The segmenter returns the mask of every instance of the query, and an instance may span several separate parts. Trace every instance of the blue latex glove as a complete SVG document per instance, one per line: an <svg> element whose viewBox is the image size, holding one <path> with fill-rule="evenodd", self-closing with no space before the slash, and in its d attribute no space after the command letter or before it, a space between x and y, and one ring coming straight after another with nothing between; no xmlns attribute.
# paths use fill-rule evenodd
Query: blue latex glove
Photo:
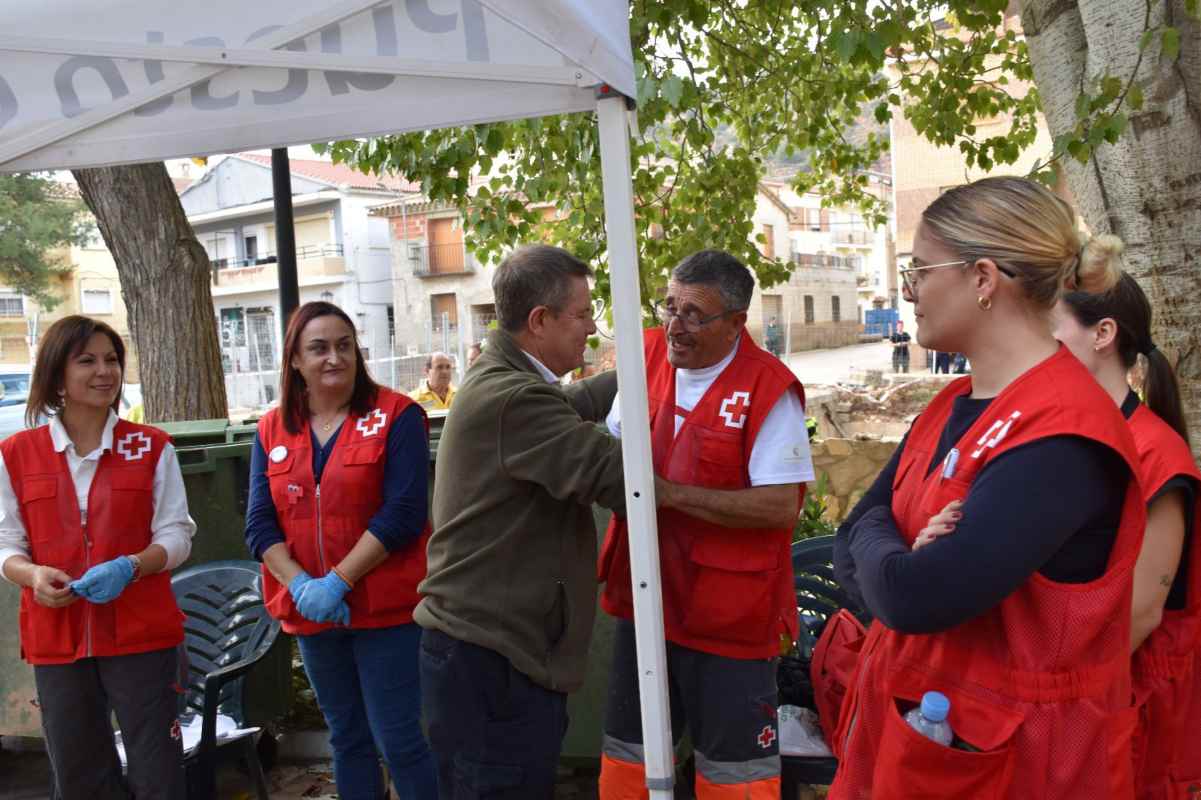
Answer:
<svg viewBox="0 0 1201 800"><path fill-rule="evenodd" d="M82 577L68 584L76 594L93 603L102 604L110 602L119 596L133 578L133 564L129 558L122 556L94 566L87 570Z"/></svg>
<svg viewBox="0 0 1201 800"><path fill-rule="evenodd" d="M302 570L292 579L288 585L288 589L294 604L298 605L303 587L313 579L309 574Z"/></svg>
<svg viewBox="0 0 1201 800"><path fill-rule="evenodd" d="M309 580L302 588L297 603L297 608L306 619L319 623L333 622L345 625L350 625L350 614L349 609L343 598L352 588L332 570L322 578Z"/></svg>

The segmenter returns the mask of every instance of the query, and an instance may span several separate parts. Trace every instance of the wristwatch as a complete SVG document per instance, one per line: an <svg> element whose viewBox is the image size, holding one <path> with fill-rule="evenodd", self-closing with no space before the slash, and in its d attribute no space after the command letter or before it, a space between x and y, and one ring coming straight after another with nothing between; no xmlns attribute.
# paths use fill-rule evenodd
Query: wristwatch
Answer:
<svg viewBox="0 0 1201 800"><path fill-rule="evenodd" d="M130 583L135 582L139 580L142 575L142 565L140 559L137 555L129 555L125 557L130 561L133 570L133 574Z"/></svg>

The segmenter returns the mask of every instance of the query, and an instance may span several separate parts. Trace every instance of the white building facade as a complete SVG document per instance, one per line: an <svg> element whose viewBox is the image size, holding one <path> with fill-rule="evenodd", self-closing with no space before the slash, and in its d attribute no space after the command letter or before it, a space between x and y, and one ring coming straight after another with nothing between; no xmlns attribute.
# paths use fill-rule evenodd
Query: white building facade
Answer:
<svg viewBox="0 0 1201 800"><path fill-rule="evenodd" d="M197 236L213 263L212 292L220 336L230 408L258 409L277 401L282 341L270 157L254 154L228 156L180 194L181 202ZM368 209L400 194L403 188L394 180L387 181L326 162L291 160L298 285L301 304L322 299L340 306L354 322L361 344L370 358L388 349L392 333L393 308L389 239L386 221L370 215Z"/></svg>

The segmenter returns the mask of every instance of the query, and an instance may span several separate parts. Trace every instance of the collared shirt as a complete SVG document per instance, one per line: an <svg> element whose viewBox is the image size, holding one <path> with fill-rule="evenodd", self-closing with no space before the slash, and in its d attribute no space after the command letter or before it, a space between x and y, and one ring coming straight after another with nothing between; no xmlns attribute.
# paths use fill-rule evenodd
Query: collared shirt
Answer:
<svg viewBox="0 0 1201 800"><path fill-rule="evenodd" d="M527 351L522 350L522 352L530 361L544 379L549 383L556 384L560 383L560 377L556 375L539 360Z"/></svg>
<svg viewBox="0 0 1201 800"><path fill-rule="evenodd" d="M186 494L176 452L172 444L167 442L161 453L155 469L153 487L152 543L162 546L167 554L166 571L175 568L188 557L196 527L188 512ZM86 522L89 492L102 454L111 451L113 446L113 432L119 418L111 410L102 433L100 446L86 455L79 455L59 416L52 417L48 425L55 452L65 453L68 467L74 484L82 522ZM7 468L0 455L0 575L5 561L12 556L21 555L29 557L28 538Z"/></svg>
<svg viewBox="0 0 1201 800"><path fill-rule="evenodd" d="M429 387L428 379L423 379L416 390L407 395L427 410L445 410L450 408L456 389L452 385L447 388L445 401Z"/></svg>
<svg viewBox="0 0 1201 800"><path fill-rule="evenodd" d="M797 394L789 389L778 399L766 417L755 440L748 464L748 473L752 487L808 482L816 479L812 462L804 409ZM729 354L716 364L703 369L676 369L676 408L690 412L703 397L713 383L733 361L739 346L736 340ZM612 435L621 438L620 396L619 392L606 419L606 425ZM685 419L677 413L674 430L678 433Z"/></svg>

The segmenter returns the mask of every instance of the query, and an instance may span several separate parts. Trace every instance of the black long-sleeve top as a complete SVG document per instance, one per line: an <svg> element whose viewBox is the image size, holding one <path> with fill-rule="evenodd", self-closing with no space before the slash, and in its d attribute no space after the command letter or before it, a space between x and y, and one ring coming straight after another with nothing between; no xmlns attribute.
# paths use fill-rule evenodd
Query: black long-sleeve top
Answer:
<svg viewBox="0 0 1201 800"><path fill-rule="evenodd" d="M1099 442L1066 434L1037 440L993 458L978 474L966 499L954 531L913 552L904 541L891 512L893 480L906 440L838 531L834 545L835 571L839 582L885 625L903 633L931 633L949 629L992 609L1036 572L1056 582L1083 583L1103 575L1117 534L1130 473L1121 456ZM987 407L991 400L957 397L927 473L934 468Z"/></svg>

